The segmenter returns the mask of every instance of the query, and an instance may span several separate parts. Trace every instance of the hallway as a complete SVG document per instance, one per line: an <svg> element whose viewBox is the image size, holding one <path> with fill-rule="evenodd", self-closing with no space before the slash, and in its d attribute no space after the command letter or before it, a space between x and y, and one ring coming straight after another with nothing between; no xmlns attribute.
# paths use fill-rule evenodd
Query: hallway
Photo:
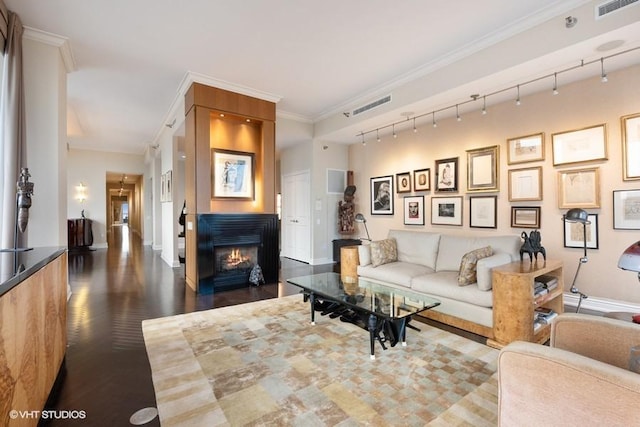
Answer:
<svg viewBox="0 0 640 427"><path fill-rule="evenodd" d="M56 420L42 421L41 425L52 426L86 425L97 426L127 426L132 414L142 408L155 406L155 397L141 327L142 320L272 298L298 293L299 289L290 285L276 283L207 295L196 295L185 284L183 267L172 269L161 260L160 254L142 245L140 238L130 232L126 225L112 227L108 249L69 253L69 280L72 292L68 305L68 344L64 373L47 409L86 412L85 420ZM279 279L334 269L334 265L312 266L283 258ZM160 426L157 418L146 425Z"/></svg>

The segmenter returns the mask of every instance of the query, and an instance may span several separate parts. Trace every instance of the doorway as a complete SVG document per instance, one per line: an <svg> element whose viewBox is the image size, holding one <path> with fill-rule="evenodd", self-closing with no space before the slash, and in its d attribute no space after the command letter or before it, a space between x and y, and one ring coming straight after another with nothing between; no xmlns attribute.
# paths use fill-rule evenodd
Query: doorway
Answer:
<svg viewBox="0 0 640 427"><path fill-rule="evenodd" d="M309 263L311 258L311 229L310 224L311 212L310 193L311 195L310 180L310 171L303 171L289 174L283 176L282 207L282 252L283 256L303 262Z"/></svg>
<svg viewBox="0 0 640 427"><path fill-rule="evenodd" d="M128 246L130 234L136 234L142 238L141 191L141 185L142 175L107 172L106 181L106 213L107 245L110 247L114 246L123 247Z"/></svg>

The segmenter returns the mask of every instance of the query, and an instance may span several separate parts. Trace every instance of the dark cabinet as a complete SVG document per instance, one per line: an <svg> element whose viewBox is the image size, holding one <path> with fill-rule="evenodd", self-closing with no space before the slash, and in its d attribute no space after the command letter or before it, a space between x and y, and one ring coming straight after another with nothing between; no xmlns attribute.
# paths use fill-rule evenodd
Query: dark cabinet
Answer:
<svg viewBox="0 0 640 427"><path fill-rule="evenodd" d="M69 249L87 248L93 244L92 220L85 218L81 218L77 219L68 219L68 245Z"/></svg>

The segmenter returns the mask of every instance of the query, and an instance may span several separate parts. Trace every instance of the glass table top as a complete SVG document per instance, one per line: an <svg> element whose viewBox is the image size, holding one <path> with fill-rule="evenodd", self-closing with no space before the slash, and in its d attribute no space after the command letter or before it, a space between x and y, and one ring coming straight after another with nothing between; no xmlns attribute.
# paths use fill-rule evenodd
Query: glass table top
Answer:
<svg viewBox="0 0 640 427"><path fill-rule="evenodd" d="M412 291L380 284L361 278L343 281L338 273L330 272L287 279L287 282L300 287L317 296L340 302L351 307L391 318L400 318L409 316L440 305L440 301Z"/></svg>

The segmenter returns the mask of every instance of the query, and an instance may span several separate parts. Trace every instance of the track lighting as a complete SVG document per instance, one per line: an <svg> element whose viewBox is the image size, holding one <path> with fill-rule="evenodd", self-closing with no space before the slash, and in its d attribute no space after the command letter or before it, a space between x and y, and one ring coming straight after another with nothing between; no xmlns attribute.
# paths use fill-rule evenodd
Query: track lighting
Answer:
<svg viewBox="0 0 640 427"><path fill-rule="evenodd" d="M362 139L362 145L365 146L366 146L366 143L364 133L361 133Z"/></svg>
<svg viewBox="0 0 640 427"><path fill-rule="evenodd" d="M398 121L380 127L375 129L377 141L381 141L378 130L392 127L393 137L397 138L395 126L413 119L413 131L417 133L416 119L432 114L432 125L435 129L438 126L434 114L447 111L455 107L456 113L456 119L459 123L463 119L460 115L459 107L468 103L477 101L481 95L483 99L482 108L482 115L487 115L487 106L486 101L487 97L502 94L515 89L517 93L515 101L516 105L521 105L520 86L528 85L552 77L553 81L552 93L556 96L559 92L558 87L558 74L560 74L583 68L586 65L595 64L600 61L601 71L601 80L603 83L609 81L605 71L604 60L640 50L640 47L635 47L630 49L589 61L581 60L579 64L562 69L556 71L518 84L513 86L503 88L483 95L477 94L471 95L471 100L455 103L423 114L415 115L411 112L401 113L405 117L402 121ZM362 131L355 136L362 136L363 143L366 134L373 133L373 129L366 131ZM570 19L571 23L575 24L576 19Z"/></svg>

